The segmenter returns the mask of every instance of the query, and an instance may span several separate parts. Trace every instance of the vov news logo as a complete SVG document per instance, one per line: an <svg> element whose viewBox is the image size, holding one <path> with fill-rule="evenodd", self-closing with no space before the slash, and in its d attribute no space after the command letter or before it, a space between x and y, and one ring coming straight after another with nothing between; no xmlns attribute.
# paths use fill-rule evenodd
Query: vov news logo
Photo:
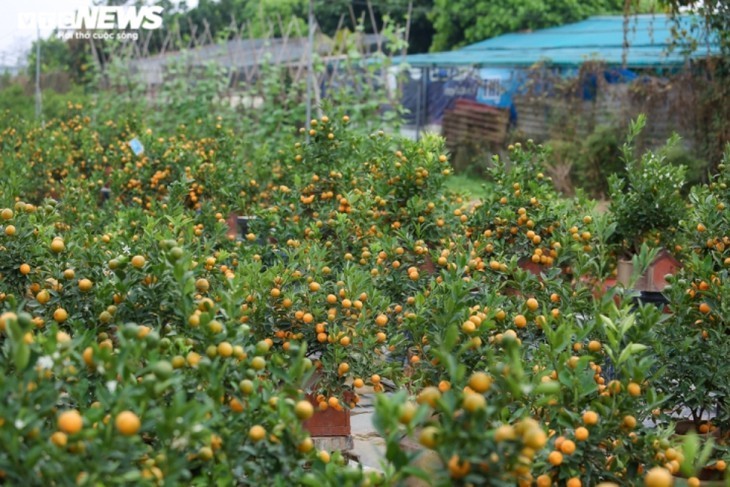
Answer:
<svg viewBox="0 0 730 487"><path fill-rule="evenodd" d="M69 12L21 12L18 16L18 27L22 29L34 29L39 28L45 30L51 29L56 31L59 38L64 39L127 39L136 40L139 36L139 30L150 30L159 29L163 22L162 13L164 9L160 6L96 6Z"/></svg>

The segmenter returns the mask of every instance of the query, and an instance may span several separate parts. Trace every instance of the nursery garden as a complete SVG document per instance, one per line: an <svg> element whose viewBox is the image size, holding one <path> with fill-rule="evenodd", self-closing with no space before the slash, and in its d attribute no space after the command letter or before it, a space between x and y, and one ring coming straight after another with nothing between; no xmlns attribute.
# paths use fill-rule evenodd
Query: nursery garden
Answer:
<svg viewBox="0 0 730 487"><path fill-rule="evenodd" d="M633 120L621 154L625 170L611 177L608 208L580 194L566 198L543 172L551 151L532 140L514 144L487 165L488 178L480 194L466 194L448 184L453 168L440 136L404 139L348 104L326 105L306 127L244 125L214 112L188 114L178 105L165 121L89 103L70 103L41 125L5 114L0 134L0 485L274 485L675 486L726 485L730 423L730 148L703 183L688 187L684 167L667 163L666 154L679 140L655 149L639 149L636 141L648 120ZM320 447L322 418L347 417L366 394L374 401L373 425L386 443L380 469L365 469L345 452ZM278 121L292 116L286 107L278 107Z"/></svg>

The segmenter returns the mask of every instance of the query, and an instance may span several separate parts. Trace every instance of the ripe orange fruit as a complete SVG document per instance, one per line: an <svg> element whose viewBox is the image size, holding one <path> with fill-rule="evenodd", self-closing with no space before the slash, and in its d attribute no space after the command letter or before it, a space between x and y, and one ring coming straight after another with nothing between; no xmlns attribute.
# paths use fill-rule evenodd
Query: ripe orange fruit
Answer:
<svg viewBox="0 0 730 487"><path fill-rule="evenodd" d="M297 446L297 450L302 453L307 453L313 450L314 446L313 440L309 437L307 437Z"/></svg>
<svg viewBox="0 0 730 487"><path fill-rule="evenodd" d="M644 479L644 485L647 487L671 487L674 482L672 475L667 469L660 467L654 467L648 471Z"/></svg>
<svg viewBox="0 0 730 487"><path fill-rule="evenodd" d="M376 325L380 326L384 326L387 324L388 320L387 316L383 314L379 314L376 318L375 321Z"/></svg>
<svg viewBox="0 0 730 487"><path fill-rule="evenodd" d="M201 355L196 352L192 351L187 354L186 359L187 362L189 366L193 367L197 367L202 359Z"/></svg>
<svg viewBox="0 0 730 487"><path fill-rule="evenodd" d="M1 216L3 220L9 220L13 218L13 213L12 209L8 208L4 208L0 214L0 218Z"/></svg>
<svg viewBox="0 0 730 487"><path fill-rule="evenodd" d="M503 441L513 440L516 436L515 428L513 426L504 424L496 428L494 435L495 442L499 443Z"/></svg>
<svg viewBox="0 0 730 487"><path fill-rule="evenodd" d="M68 314L65 309L61 308L57 308L54 312L53 314L53 318L56 322L61 323L65 322L68 318Z"/></svg>
<svg viewBox="0 0 730 487"><path fill-rule="evenodd" d="M93 358L93 350L91 347L87 347L83 352L82 356L85 363L88 367L93 367L94 363Z"/></svg>
<svg viewBox="0 0 730 487"><path fill-rule="evenodd" d="M266 361L263 357L257 356L252 359L251 364L252 368L255 370L263 370L266 366Z"/></svg>
<svg viewBox="0 0 730 487"><path fill-rule="evenodd" d="M261 425L255 425L250 428L248 435L249 439L254 442L260 441L264 439L266 435L266 431Z"/></svg>
<svg viewBox="0 0 730 487"><path fill-rule="evenodd" d="M436 447L437 443L437 438L439 431L435 426L426 426L421 432L419 436L419 443L423 446L427 448L432 449Z"/></svg>
<svg viewBox="0 0 730 487"><path fill-rule="evenodd" d="M432 407L435 407L436 403L441 397L441 392L437 388L432 386L429 386L425 388L418 394L416 399L419 404L427 404Z"/></svg>
<svg viewBox="0 0 730 487"><path fill-rule="evenodd" d="M545 474L541 474L536 480L536 483L537 487L551 487L552 485L552 479L549 475Z"/></svg>
<svg viewBox="0 0 730 487"><path fill-rule="evenodd" d="M236 398L232 398L229 402L229 406L231 410L232 411L236 413L240 413L244 411L244 406L242 402Z"/></svg>
<svg viewBox="0 0 730 487"><path fill-rule="evenodd" d="M329 463L330 459L330 455L327 451L323 450L322 450L318 453L318 457L320 460L321 461L326 464Z"/></svg>
<svg viewBox="0 0 730 487"><path fill-rule="evenodd" d="M704 314L706 314L710 313L711 309L711 307L706 303L704 302L699 305L699 311Z"/></svg>
<svg viewBox="0 0 730 487"><path fill-rule="evenodd" d="M69 434L75 434L82 430L83 424L83 418L77 410L67 410L60 414L57 421L59 430Z"/></svg>
<svg viewBox="0 0 730 487"><path fill-rule="evenodd" d="M209 281L204 278L200 278L195 281L195 286L198 291L198 292L203 293L208 291L210 287ZM138 268L143 266L144 264L144 258L142 258L143 262L139 265L135 265L133 260L133 265Z"/></svg>
<svg viewBox="0 0 730 487"><path fill-rule="evenodd" d="M64 241L59 237L57 237L53 239L53 240L50 247L53 253L59 253L65 250L65 246Z"/></svg>
<svg viewBox="0 0 730 487"><path fill-rule="evenodd" d="M567 362L567 364L570 368L575 369L577 368L580 358L577 356L571 356Z"/></svg>
<svg viewBox="0 0 730 487"><path fill-rule="evenodd" d="M219 355L225 358L232 356L233 352L233 346L228 342L225 341L218 344L217 351Z"/></svg>
<svg viewBox="0 0 730 487"><path fill-rule="evenodd" d="M598 424L598 415L599 414L594 411L586 411L583 415L583 421L586 425L591 426Z"/></svg>
<svg viewBox="0 0 730 487"><path fill-rule="evenodd" d="M640 385L634 382L632 382L627 386L627 390L631 396L638 397L641 393L641 389Z"/></svg>
<svg viewBox="0 0 730 487"><path fill-rule="evenodd" d="M13 225L7 225L5 228L5 233L6 235L11 237L15 235L16 233L16 227Z"/></svg>
<svg viewBox="0 0 730 487"><path fill-rule="evenodd" d="M524 315L518 314L514 319L514 323L517 328L523 328L527 325L527 321Z"/></svg>
<svg viewBox="0 0 730 487"><path fill-rule="evenodd" d="M137 434L141 426L141 422L138 416L134 413L130 411L123 411L116 416L115 423L116 428L123 436L131 436Z"/></svg>
<svg viewBox="0 0 730 487"><path fill-rule="evenodd" d="M539 305L538 301L534 298L529 298L526 302L527 307L529 310L534 312L538 309Z"/></svg>
<svg viewBox="0 0 730 487"><path fill-rule="evenodd" d="M526 431L523 435L523 442L526 446L535 450L543 448L547 442L547 435L541 428L537 427L532 427Z"/></svg>
<svg viewBox="0 0 730 487"><path fill-rule="evenodd" d="M450 476L454 479L461 479L469 473L471 467L470 462L466 461L461 461L458 455L454 454L449 460L448 465Z"/></svg>
<svg viewBox="0 0 730 487"><path fill-rule="evenodd" d="M418 408L415 404L409 401L401 405L399 409L399 415L398 419L400 423L405 425L410 424L416 413Z"/></svg>
<svg viewBox="0 0 730 487"><path fill-rule="evenodd" d="M208 461L212 459L214 454L212 448L207 446L202 446L198 451L198 457L204 461Z"/></svg>
<svg viewBox="0 0 730 487"><path fill-rule="evenodd" d="M580 487L583 485L582 484L581 480L577 477L571 477L566 483L566 487Z"/></svg>
<svg viewBox="0 0 730 487"><path fill-rule="evenodd" d="M36 296L36 300L41 304L46 304L50 301L51 297L49 292L48 291L44 289L39 292Z"/></svg>
<svg viewBox="0 0 730 487"><path fill-rule="evenodd" d="M637 426L637 421L635 417L630 415L626 415L622 420L622 424L625 428L629 429L633 429Z"/></svg>
<svg viewBox="0 0 730 487"><path fill-rule="evenodd" d="M486 408L486 400L483 395L476 393L466 393L463 398L462 405L463 409L469 412L473 413Z"/></svg>
<svg viewBox="0 0 730 487"><path fill-rule="evenodd" d="M469 379L468 384L471 389L476 392L482 394L486 392L491 388L492 380L490 376L484 372L479 371L473 373Z"/></svg>
<svg viewBox="0 0 730 487"><path fill-rule="evenodd" d="M563 460L563 455L561 452L557 451L552 451L548 456L548 462L553 466L558 466L562 464Z"/></svg>
<svg viewBox="0 0 730 487"><path fill-rule="evenodd" d="M567 439L561 444L560 448L561 452L567 455L573 454L574 453L576 449L576 444L571 440Z"/></svg>
<svg viewBox="0 0 730 487"><path fill-rule="evenodd" d="M27 264L23 263L19 268L19 270L22 275L28 275L31 271L31 267Z"/></svg>
<svg viewBox="0 0 730 487"><path fill-rule="evenodd" d="M140 268L144 267L146 261L145 257L144 257L140 255L134 255L136 256L132 257L131 262L132 266L139 269Z"/></svg>
<svg viewBox="0 0 730 487"><path fill-rule="evenodd" d="M608 389L611 394L617 394L621 392L622 388L622 383L617 380L611 380L608 385Z"/></svg>
<svg viewBox="0 0 730 487"><path fill-rule="evenodd" d="M295 406L295 415L301 420L306 420L312 417L314 413L314 407L309 401L303 400L298 402Z"/></svg>
<svg viewBox="0 0 730 487"><path fill-rule="evenodd" d="M55 445L62 448L66 446L67 444L67 437L66 433L59 431L57 431L52 434L50 438L51 442Z"/></svg>
<svg viewBox="0 0 730 487"><path fill-rule="evenodd" d="M575 433L576 440L580 441L584 441L588 439L589 435L589 431L584 427L580 427L576 428Z"/></svg>
<svg viewBox="0 0 730 487"><path fill-rule="evenodd" d="M93 285L92 281L88 279L84 278L79 281L78 286L80 291L83 292L88 292L92 289Z"/></svg>

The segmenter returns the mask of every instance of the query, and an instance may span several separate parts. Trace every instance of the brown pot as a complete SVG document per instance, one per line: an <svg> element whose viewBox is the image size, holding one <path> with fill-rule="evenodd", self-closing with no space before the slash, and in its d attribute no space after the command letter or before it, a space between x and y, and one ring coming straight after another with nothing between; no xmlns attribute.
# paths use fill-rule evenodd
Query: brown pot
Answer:
<svg viewBox="0 0 730 487"><path fill-rule="evenodd" d="M542 269L542 266L538 263L533 262L530 258L524 258L519 260L518 265L520 268L538 277L540 277Z"/></svg>
<svg viewBox="0 0 730 487"><path fill-rule="evenodd" d="M424 258L424 262L418 266L419 271L427 275L433 275L437 273L436 267L430 254L425 254Z"/></svg>
<svg viewBox="0 0 730 487"><path fill-rule="evenodd" d="M227 236L234 238L238 236L237 215L233 212L228 215L226 222L228 227Z"/></svg>
<svg viewBox="0 0 730 487"><path fill-rule="evenodd" d="M700 481L700 487L724 487L727 485L726 480L723 480L722 473L711 469L702 469L702 470L697 477ZM687 479L682 477L675 476L674 487L689 487Z"/></svg>
<svg viewBox="0 0 730 487"><path fill-rule="evenodd" d="M668 284L665 279L665 275L673 275L681 267L681 263L674 258L668 251L662 249L652 263L647 269L645 273L640 276L634 286L634 289L641 291L656 292L661 292ZM617 267L617 281L628 288L634 269L633 262L628 259L619 259Z"/></svg>
<svg viewBox="0 0 730 487"><path fill-rule="evenodd" d="M337 410L330 407L323 411L319 409L318 404L314 396L309 396L308 400L315 408L315 413L311 418L304 422L303 427L314 437L351 436L350 409Z"/></svg>
<svg viewBox="0 0 730 487"><path fill-rule="evenodd" d="M249 222L256 217L248 216L240 216L232 212L227 216L226 222L228 227L227 236L230 238L244 238L249 231Z"/></svg>
<svg viewBox="0 0 730 487"><path fill-rule="evenodd" d="M716 428L708 433L697 433L697 426L694 421L687 419L677 421L675 427L675 433L678 435L686 435L691 431L695 431L699 437L703 438L707 438L711 437L716 438L721 438L721 432L719 428Z"/></svg>

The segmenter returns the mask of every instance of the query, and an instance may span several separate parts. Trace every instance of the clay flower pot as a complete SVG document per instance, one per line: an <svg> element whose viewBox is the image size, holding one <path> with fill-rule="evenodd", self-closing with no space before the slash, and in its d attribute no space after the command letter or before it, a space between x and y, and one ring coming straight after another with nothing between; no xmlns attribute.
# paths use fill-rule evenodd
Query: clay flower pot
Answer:
<svg viewBox="0 0 730 487"><path fill-rule="evenodd" d="M318 404L314 396L310 395L307 399L315 407L315 412L313 416L302 424L309 433L313 437L351 436L350 410L346 408L339 410L329 407L323 411L319 409Z"/></svg>
<svg viewBox="0 0 730 487"><path fill-rule="evenodd" d="M654 292L661 292L668 284L665 278L666 275L672 275L676 273L677 269L681 267L681 263L674 258L668 251L662 249L643 275L642 274L632 288L639 291ZM633 262L629 259L619 259L617 267L617 281L628 288L634 269Z"/></svg>

